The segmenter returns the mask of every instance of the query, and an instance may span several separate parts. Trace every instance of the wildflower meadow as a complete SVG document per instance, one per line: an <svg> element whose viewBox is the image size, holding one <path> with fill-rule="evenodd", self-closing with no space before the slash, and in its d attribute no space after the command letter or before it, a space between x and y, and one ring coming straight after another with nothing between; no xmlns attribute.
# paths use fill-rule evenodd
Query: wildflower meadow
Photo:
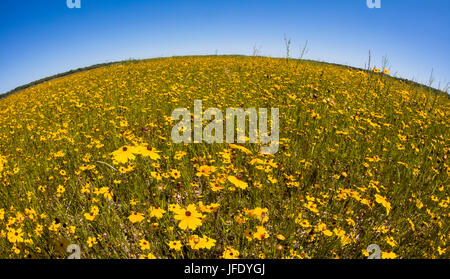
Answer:
<svg viewBox="0 0 450 279"><path fill-rule="evenodd" d="M84 259L136 258L147 259L241 258L308 259L315 258L360 259L369 257L367 247L372 244L379 245L383 259L422 258L450 258L450 252L450 179L450 100L448 94L405 80L393 78L387 70L380 68L365 70L304 60L235 56L204 56L163 58L137 61L125 61L49 80L0 99L0 258L67 258L69 245ZM279 112L279 135L276 152L263 154L260 149L265 145L259 140L250 144L247 130L244 142L173 142L171 132L178 121L170 117L176 108L187 108L194 124L194 100L201 100L204 110L211 107L224 112L229 108L277 108ZM205 128L211 120L203 119L200 124ZM268 126L272 122L269 111Z"/></svg>

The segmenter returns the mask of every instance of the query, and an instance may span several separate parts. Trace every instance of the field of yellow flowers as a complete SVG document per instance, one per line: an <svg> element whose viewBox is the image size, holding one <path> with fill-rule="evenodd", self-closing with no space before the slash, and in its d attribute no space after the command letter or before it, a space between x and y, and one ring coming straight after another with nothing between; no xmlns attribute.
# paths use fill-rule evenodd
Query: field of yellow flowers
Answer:
<svg viewBox="0 0 450 279"><path fill-rule="evenodd" d="M366 248L372 243L380 246L383 258L450 258L450 192L450 98L445 94L437 94L428 88L390 77L387 73L377 73L315 62L257 57L209 56L205 57L180 57L123 62L54 79L0 99L0 258L68 258L67 246L74 243L80 247L81 258L295 258L368 258ZM196 99L203 101L203 108L216 107L223 111L230 107L280 108L280 147L276 154L261 155L259 144L173 144L170 135L174 123L169 116L178 107L192 108Z"/></svg>

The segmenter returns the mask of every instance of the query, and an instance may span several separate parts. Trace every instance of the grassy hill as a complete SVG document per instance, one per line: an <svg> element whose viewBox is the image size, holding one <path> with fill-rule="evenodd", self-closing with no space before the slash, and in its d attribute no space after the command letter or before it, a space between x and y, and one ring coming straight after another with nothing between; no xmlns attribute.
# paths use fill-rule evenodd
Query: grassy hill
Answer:
<svg viewBox="0 0 450 279"><path fill-rule="evenodd" d="M315 62L257 57L209 56L205 57L178 57L113 63L65 73L18 89L0 99L0 258L67 258L66 247L70 244L80 245L82 258L366 258L369 244L380 245L383 258L448 258L450 254L449 241L450 101L447 95L414 83L363 70ZM214 106L224 112L228 107L280 108L280 147L275 155L260 154L260 144L174 144L171 139L171 129L178 122L170 120L174 108L185 107L193 112L194 100L202 100L204 109Z"/></svg>

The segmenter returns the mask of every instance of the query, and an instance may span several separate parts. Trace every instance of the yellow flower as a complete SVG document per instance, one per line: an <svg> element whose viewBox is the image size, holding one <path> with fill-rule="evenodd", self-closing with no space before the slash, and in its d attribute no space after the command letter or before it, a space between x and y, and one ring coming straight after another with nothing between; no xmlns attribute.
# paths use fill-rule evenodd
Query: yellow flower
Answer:
<svg viewBox="0 0 450 279"><path fill-rule="evenodd" d="M193 235L189 237L188 242L189 240L189 246L192 247L190 248L195 250L202 249L208 249L208 250L215 246L216 240L213 239L206 236L200 238L198 235Z"/></svg>
<svg viewBox="0 0 450 279"><path fill-rule="evenodd" d="M96 218L99 213L99 208L96 206L91 206L91 209L89 213L85 213L84 215L87 220L92 221Z"/></svg>
<svg viewBox="0 0 450 279"><path fill-rule="evenodd" d="M204 216L201 213L197 212L197 207L193 204L187 205L187 209L182 208L174 210L175 214L174 219L176 220L180 220L178 226L183 230L189 229L194 230L198 227L202 225L202 220L200 219Z"/></svg>
<svg viewBox="0 0 450 279"><path fill-rule="evenodd" d="M213 247L215 246L216 240L213 239L206 236L205 235L202 239L202 244L203 248L205 248L209 250Z"/></svg>
<svg viewBox="0 0 450 279"><path fill-rule="evenodd" d="M411 227L412 231L415 231L415 226L411 219L409 218L407 219Z"/></svg>
<svg viewBox="0 0 450 279"><path fill-rule="evenodd" d="M250 217L258 219L262 224L267 222L269 218L268 215L268 209L266 208L262 208L258 207L252 210L244 210L245 213Z"/></svg>
<svg viewBox="0 0 450 279"><path fill-rule="evenodd" d="M266 231L266 229L262 226L257 226L257 230L253 235L254 238L259 240L263 240L269 237L269 235Z"/></svg>
<svg viewBox="0 0 450 279"><path fill-rule="evenodd" d="M392 247L394 247L398 244L397 243L394 239L393 237L386 237L386 239L385 239L388 244Z"/></svg>
<svg viewBox="0 0 450 279"><path fill-rule="evenodd" d="M215 192L222 190L224 187L224 186L218 183L211 182L210 184L211 188L212 191Z"/></svg>
<svg viewBox="0 0 450 279"><path fill-rule="evenodd" d="M233 144L228 145L231 147L229 148L236 149L237 149L247 154L253 154L251 153L253 152L248 149L242 146Z"/></svg>
<svg viewBox="0 0 450 279"><path fill-rule="evenodd" d="M154 172L150 172L151 176L155 179L157 180L155 181L161 181L162 179L162 177L160 173Z"/></svg>
<svg viewBox="0 0 450 279"><path fill-rule="evenodd" d="M416 207L420 209L423 207L423 203L418 199L416 201Z"/></svg>
<svg viewBox="0 0 450 279"><path fill-rule="evenodd" d="M89 247L94 247L92 246L98 243L96 237L88 237L87 243Z"/></svg>
<svg viewBox="0 0 450 279"><path fill-rule="evenodd" d="M205 176L205 177L209 177L210 174L216 171L216 168L213 166L212 166L203 165L198 168L198 173L197 171L196 176L200 177Z"/></svg>
<svg viewBox="0 0 450 279"><path fill-rule="evenodd" d="M355 226L356 223L355 222L352 218L347 218L346 220L348 225L353 226Z"/></svg>
<svg viewBox="0 0 450 279"><path fill-rule="evenodd" d="M319 212L317 208L317 205L313 202L309 201L311 202L308 202L308 204L305 204L305 207L314 213L318 214Z"/></svg>
<svg viewBox="0 0 450 279"><path fill-rule="evenodd" d="M391 208L391 206L389 202L388 202L386 198L381 196L382 195L375 194L376 202L383 205L386 209L386 213L388 216Z"/></svg>
<svg viewBox="0 0 450 279"><path fill-rule="evenodd" d="M174 169L172 170L171 170L170 174L174 179L178 179L181 175L181 174L178 170Z"/></svg>
<svg viewBox="0 0 450 279"><path fill-rule="evenodd" d="M173 212L175 213L176 211L181 209L180 205L176 204L169 204L168 207L169 211Z"/></svg>
<svg viewBox="0 0 450 279"><path fill-rule="evenodd" d="M160 219L164 216L163 215L166 211L164 209L157 207L155 207L151 206L150 209L150 217L154 217L159 220Z"/></svg>
<svg viewBox="0 0 450 279"><path fill-rule="evenodd" d="M299 221L299 223L302 227L307 228L311 227L310 226L310 225L309 221L305 219L306 220L303 220Z"/></svg>
<svg viewBox="0 0 450 279"><path fill-rule="evenodd" d="M170 241L168 245L169 245L169 248L174 250L176 251L180 251L182 247L182 245L180 241Z"/></svg>
<svg viewBox="0 0 450 279"><path fill-rule="evenodd" d="M198 245L200 241L200 237L197 235L191 235L188 240L189 245L191 248L192 249L197 250L199 249Z"/></svg>
<svg viewBox="0 0 450 279"><path fill-rule="evenodd" d="M332 236L334 234L329 230L327 229L326 224L322 223L320 223L317 228L319 232L320 230L324 235L328 236Z"/></svg>
<svg viewBox="0 0 450 279"><path fill-rule="evenodd" d="M440 207L447 208L449 205L449 201L447 200L442 200L439 204Z"/></svg>
<svg viewBox="0 0 450 279"><path fill-rule="evenodd" d="M58 194L62 194L66 191L65 190L64 186L60 185L57 187L57 192Z"/></svg>
<svg viewBox="0 0 450 279"><path fill-rule="evenodd" d="M215 212L220 206L220 204L216 203L212 203L208 205L204 205L202 201L200 201L198 206L202 212L209 213Z"/></svg>
<svg viewBox="0 0 450 279"><path fill-rule="evenodd" d="M96 215L91 212L87 212L89 213L85 213L84 216L87 220L92 221L96 218L97 215Z"/></svg>
<svg viewBox="0 0 450 279"><path fill-rule="evenodd" d="M61 225L61 223L56 223L54 220L50 226L49 225L49 230L52 231L57 232Z"/></svg>
<svg viewBox="0 0 450 279"><path fill-rule="evenodd" d="M134 151L132 150L136 147L128 146L124 146L111 153L112 157L113 155L113 160L117 163L125 163L129 160L134 160L135 158Z"/></svg>
<svg viewBox="0 0 450 279"><path fill-rule="evenodd" d="M144 239L141 239L143 240L139 240L141 241L139 242L141 250L146 250L150 249L150 245L148 241Z"/></svg>
<svg viewBox="0 0 450 279"><path fill-rule="evenodd" d="M239 179L234 176L228 176L228 181L235 185L235 186L244 190L248 187L248 184L245 182Z"/></svg>
<svg viewBox="0 0 450 279"><path fill-rule="evenodd" d="M397 255L395 253L391 251L386 251L388 252L382 252L381 258L384 259L393 259L397 258Z"/></svg>
<svg viewBox="0 0 450 279"><path fill-rule="evenodd" d="M222 257L224 259L238 259L239 257L239 252L231 247L229 245L226 250L223 252Z"/></svg>
<svg viewBox="0 0 450 279"><path fill-rule="evenodd" d="M8 240L12 243L16 243L23 242L23 233L21 228L20 228L16 230L12 228L8 231L7 236Z"/></svg>
<svg viewBox="0 0 450 279"><path fill-rule="evenodd" d="M130 216L127 218L133 223L138 223L145 219L142 213L140 213L132 211Z"/></svg>
<svg viewBox="0 0 450 279"><path fill-rule="evenodd" d="M161 152L149 146L144 146L140 145L136 147L135 147L133 151L135 154L139 154L145 157L150 157L150 159L154 160L158 160L160 159L160 155L157 153Z"/></svg>
<svg viewBox="0 0 450 279"><path fill-rule="evenodd" d="M439 255L441 255L445 254L448 249L448 248L441 249L443 248L439 247L438 246L438 251Z"/></svg>

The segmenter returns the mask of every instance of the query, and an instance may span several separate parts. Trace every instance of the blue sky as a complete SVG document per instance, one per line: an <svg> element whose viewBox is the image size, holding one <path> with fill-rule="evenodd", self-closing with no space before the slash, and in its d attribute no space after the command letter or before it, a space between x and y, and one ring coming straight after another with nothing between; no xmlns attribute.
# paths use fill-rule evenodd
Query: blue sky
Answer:
<svg viewBox="0 0 450 279"><path fill-rule="evenodd" d="M309 53L304 58L363 67L368 59L368 49L372 50L374 63L380 65L383 56L388 55L392 74L422 82L427 81L433 68L436 82L441 81L441 88L450 80L450 0L381 0L382 9L368 9L365 0L241 0L207 1L197 0L183 1L161 0L81 0L81 9L68 9L65 0L2 0L0 14L0 93L41 78L69 70L94 64L133 58L137 59L164 56L198 54L251 54L253 46L261 47L261 55L280 57L285 55L283 38L285 34L292 39L292 57L298 57L301 45L309 40Z"/></svg>

